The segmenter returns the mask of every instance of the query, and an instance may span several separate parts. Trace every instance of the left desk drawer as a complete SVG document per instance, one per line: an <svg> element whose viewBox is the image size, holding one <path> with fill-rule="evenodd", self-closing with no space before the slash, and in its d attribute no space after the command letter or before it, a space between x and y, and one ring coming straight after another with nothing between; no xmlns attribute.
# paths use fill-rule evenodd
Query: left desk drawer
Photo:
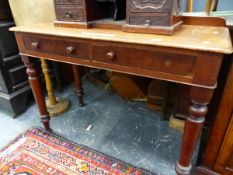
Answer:
<svg viewBox="0 0 233 175"><path fill-rule="evenodd" d="M88 55L88 44L84 42L74 41L69 41L64 38L57 38L55 39L51 37L45 37L47 36L41 37L34 35L27 35L23 37L23 41L25 46L25 50L30 51L42 53L55 55L68 57L72 57L76 58L83 59L87 60L89 58Z"/></svg>

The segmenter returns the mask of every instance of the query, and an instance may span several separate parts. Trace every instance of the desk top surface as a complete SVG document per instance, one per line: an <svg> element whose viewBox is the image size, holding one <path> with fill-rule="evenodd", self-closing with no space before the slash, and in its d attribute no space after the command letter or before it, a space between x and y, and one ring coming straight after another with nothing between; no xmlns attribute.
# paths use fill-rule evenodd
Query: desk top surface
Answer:
<svg viewBox="0 0 233 175"><path fill-rule="evenodd" d="M232 45L228 28L222 27L197 26L187 25L183 25L181 29L172 36L159 35L151 34L143 34L127 33L120 30L104 29L99 29L95 28L89 29L79 29L59 27L55 27L53 23L43 23L41 24L36 24L32 25L15 27L11 28L11 31L44 35L64 37L68 37L86 39L107 41L138 44L148 45L177 48L194 50L198 50L210 52L222 53L229 54L233 52Z"/></svg>

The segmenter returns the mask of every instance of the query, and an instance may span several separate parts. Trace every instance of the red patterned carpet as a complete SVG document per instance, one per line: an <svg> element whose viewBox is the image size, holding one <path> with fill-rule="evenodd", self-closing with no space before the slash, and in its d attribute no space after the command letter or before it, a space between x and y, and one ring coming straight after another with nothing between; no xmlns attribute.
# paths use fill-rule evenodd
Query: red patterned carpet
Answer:
<svg viewBox="0 0 233 175"><path fill-rule="evenodd" d="M59 136L50 133L42 129L37 128L30 129L24 134L19 137L6 147L0 151L0 175L79 175L83 174L88 175L109 175L113 174L120 175L152 175L152 173L147 172L141 169L136 168L116 159L110 157L83 146L78 145L67 140Z"/></svg>

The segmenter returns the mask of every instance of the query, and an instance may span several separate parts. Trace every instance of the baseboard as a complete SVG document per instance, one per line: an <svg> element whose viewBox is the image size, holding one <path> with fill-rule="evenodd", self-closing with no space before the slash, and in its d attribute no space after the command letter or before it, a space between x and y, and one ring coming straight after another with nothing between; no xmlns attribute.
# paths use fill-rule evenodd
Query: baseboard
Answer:
<svg viewBox="0 0 233 175"><path fill-rule="evenodd" d="M31 89L29 85L21 89L10 94L6 94L2 92L0 92L0 107L11 116L14 118L18 117L16 116L18 115L25 111L27 107L27 104L28 96L31 91Z"/></svg>

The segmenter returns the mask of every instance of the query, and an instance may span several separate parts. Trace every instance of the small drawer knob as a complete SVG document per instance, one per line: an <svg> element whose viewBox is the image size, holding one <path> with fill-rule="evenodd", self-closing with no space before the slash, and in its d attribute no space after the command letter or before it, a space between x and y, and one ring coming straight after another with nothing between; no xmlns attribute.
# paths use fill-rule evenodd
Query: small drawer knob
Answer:
<svg viewBox="0 0 233 175"><path fill-rule="evenodd" d="M145 27L149 27L151 25L151 21L150 20L146 20L145 23Z"/></svg>
<svg viewBox="0 0 233 175"><path fill-rule="evenodd" d="M71 18L72 17L72 13L70 12L65 12L65 17L67 18Z"/></svg>
<svg viewBox="0 0 233 175"><path fill-rule="evenodd" d="M38 42L34 42L31 44L32 48L37 49L39 49L40 46Z"/></svg>
<svg viewBox="0 0 233 175"><path fill-rule="evenodd" d="M70 46L66 48L66 52L67 54L71 54L74 53L75 49L74 47Z"/></svg>
<svg viewBox="0 0 233 175"><path fill-rule="evenodd" d="M111 60L113 60L115 57L115 53L114 52L110 52L106 54L106 59Z"/></svg>

